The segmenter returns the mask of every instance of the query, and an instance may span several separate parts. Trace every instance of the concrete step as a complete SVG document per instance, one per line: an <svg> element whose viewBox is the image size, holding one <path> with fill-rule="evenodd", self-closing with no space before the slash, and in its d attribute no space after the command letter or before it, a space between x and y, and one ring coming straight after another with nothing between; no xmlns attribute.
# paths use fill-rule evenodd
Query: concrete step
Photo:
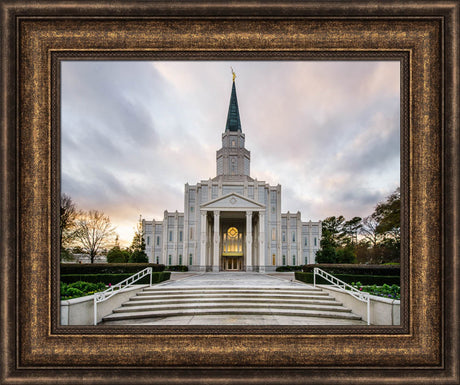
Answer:
<svg viewBox="0 0 460 385"><path fill-rule="evenodd" d="M250 308L246 309L226 307L228 308L191 309L170 310L160 311L146 311L113 313L103 318L103 321L122 320L130 319L147 318L167 317L191 315L197 315L201 316L206 315L270 315L293 316L316 317L349 319L360 320L360 317L350 312L345 312L310 310L286 309L269 309L265 308L261 309Z"/></svg>
<svg viewBox="0 0 460 385"><path fill-rule="evenodd" d="M285 310L289 309L294 310L311 310L345 312L351 312L351 310L346 308L339 304L329 305L288 304L278 303L277 304L255 303L235 302L231 304L227 303L220 303L214 302L202 303L196 302L198 303L168 304L143 305L141 306L123 306L114 310L114 313L139 312L142 311L161 311L193 309L197 310L227 308L250 309L267 309L267 311L280 310Z"/></svg>
<svg viewBox="0 0 460 385"><path fill-rule="evenodd" d="M163 318L179 316L235 315L267 315L317 317L359 320L361 319L327 293L319 288L305 287L211 287L182 287L172 288L157 286L146 288L103 319L104 321L146 318Z"/></svg>
<svg viewBox="0 0 460 385"><path fill-rule="evenodd" d="M158 293L156 292L169 293L184 292L184 291L192 293L197 292L242 292L266 292L289 293L322 293L323 291L319 288L309 287L301 288L293 287L295 288L287 287L253 287L255 288L247 287L211 287L213 288L205 287L187 287L175 288L152 286L154 287L147 287L142 291L147 292Z"/></svg>
<svg viewBox="0 0 460 385"><path fill-rule="evenodd" d="M121 306L130 306L153 305L168 304L199 303L227 303L231 304L235 302L235 298L225 298L207 297L192 299L170 299L166 296L165 299L159 299L157 298L149 300L145 300L144 297L140 298L135 297L130 301L125 303ZM326 298L316 299L296 299L292 300L286 299L273 299L268 302L266 299L262 299L263 303L268 303L272 304L281 303L296 305L295 304L303 305L307 304L314 305L336 305L340 307L341 303L336 301L331 296ZM239 297L237 302L252 303L260 303L261 299L257 297L251 297L245 298Z"/></svg>
<svg viewBox="0 0 460 385"><path fill-rule="evenodd" d="M257 293L251 292L229 293L221 292L223 293L194 293L160 294L160 293L153 295L150 293L140 292L132 299L134 300L167 298L170 299L189 299L213 296L217 298L245 298L257 296L258 297L267 300L279 298L286 299L324 299L329 298L334 299L324 292L311 295L272 293Z"/></svg>
<svg viewBox="0 0 460 385"><path fill-rule="evenodd" d="M180 290L169 291L151 290L144 290L138 294L141 295L157 296L174 295L184 294L195 295L201 295L205 294L207 295L216 294L214 295L230 294L237 295L250 293L260 295L258 294L285 295L299 295L301 296L318 295L322 296L323 295L327 296L328 294L320 290L316 291L304 291L266 290L252 290L248 289L242 290L192 290L182 289Z"/></svg>

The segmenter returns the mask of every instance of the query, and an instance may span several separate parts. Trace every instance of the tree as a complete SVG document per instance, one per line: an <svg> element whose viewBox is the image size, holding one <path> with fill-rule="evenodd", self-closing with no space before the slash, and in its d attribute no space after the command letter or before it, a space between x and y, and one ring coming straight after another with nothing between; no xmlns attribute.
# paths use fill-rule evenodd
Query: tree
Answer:
<svg viewBox="0 0 460 385"><path fill-rule="evenodd" d="M103 211L91 210L87 212L81 212L76 221L75 240L85 253L89 254L91 263L94 263L94 259L101 248L109 246L113 239L115 229L112 226L109 217L104 215Z"/></svg>
<svg viewBox="0 0 460 385"><path fill-rule="evenodd" d="M373 213L363 219L355 217L347 221L343 216L332 216L325 219L322 223L322 236L320 244L321 249L316 252L316 263L377 263L398 262L400 258L400 189L398 188L383 201L378 203Z"/></svg>
<svg viewBox="0 0 460 385"><path fill-rule="evenodd" d="M333 216L332 217L328 217L322 221L322 231L321 248L325 247L330 246L334 248L338 247L344 242L343 239L344 234L343 231L343 224L345 223L345 219L342 215L337 217Z"/></svg>
<svg viewBox="0 0 460 385"><path fill-rule="evenodd" d="M322 235L320 243L321 248L316 253L316 257L315 259L317 263L336 263L337 259L337 254L336 250L342 243L342 236L341 232L343 223L345 222L345 218L342 216L337 217L333 216L325 219L322 223Z"/></svg>
<svg viewBox="0 0 460 385"><path fill-rule="evenodd" d="M139 221L131 246L131 255L129 258L129 262L134 263L141 263L148 262L148 257L145 252L146 244L145 245L144 235L141 223Z"/></svg>
<svg viewBox="0 0 460 385"><path fill-rule="evenodd" d="M337 256L336 249L330 245L323 245L321 249L317 250L315 259L316 263L324 264L331 263L336 263L337 261Z"/></svg>
<svg viewBox="0 0 460 385"><path fill-rule="evenodd" d="M110 263L127 263L130 256L130 253L126 250L121 250L119 246L114 247L108 251L107 256L107 262Z"/></svg>
<svg viewBox="0 0 460 385"><path fill-rule="evenodd" d="M374 213L372 214L378 223L376 230L378 234L382 234L385 238L390 237L399 242L400 236L400 208L401 204L400 197L400 188L398 187L395 192L388 196L384 202L380 202L376 207Z"/></svg>
<svg viewBox="0 0 460 385"><path fill-rule="evenodd" d="M336 263L347 264L356 263L356 257L355 248L353 244L349 244L344 247L343 247L336 249Z"/></svg>
<svg viewBox="0 0 460 385"><path fill-rule="evenodd" d="M349 244L355 245L358 241L358 233L362 226L362 218L358 217L353 217L352 219L343 223L341 230L342 237L343 241L348 245Z"/></svg>
<svg viewBox="0 0 460 385"><path fill-rule="evenodd" d="M72 240L74 238L75 224L78 214L76 207L71 198L72 197L62 193L60 201L60 246L62 251L65 246L69 244Z"/></svg>
<svg viewBox="0 0 460 385"><path fill-rule="evenodd" d="M367 242L373 247L377 246L382 237L377 231L377 228L379 224L375 216L371 215L366 217L362 220L362 225L359 231L360 235L362 235L363 239Z"/></svg>

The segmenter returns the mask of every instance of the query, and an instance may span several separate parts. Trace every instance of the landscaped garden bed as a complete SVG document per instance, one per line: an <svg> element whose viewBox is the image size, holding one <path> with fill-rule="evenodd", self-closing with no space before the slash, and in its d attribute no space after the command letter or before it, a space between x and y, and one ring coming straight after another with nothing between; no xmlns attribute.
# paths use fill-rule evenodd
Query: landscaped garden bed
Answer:
<svg viewBox="0 0 460 385"><path fill-rule="evenodd" d="M351 285L354 282L360 282L364 285L376 285L380 286L385 284L392 285L400 285L400 276L387 276L373 275L351 274L332 274L337 278ZM295 279L306 283L313 284L314 282L314 274L309 272L301 272L295 271ZM316 276L316 284L330 284L330 282L320 276Z"/></svg>
<svg viewBox="0 0 460 385"><path fill-rule="evenodd" d="M61 300L65 300L82 297L87 295L91 295L97 292L103 291L107 289L106 285L100 282L98 283L85 282L81 281L77 281L69 284L61 282L60 286L61 296Z"/></svg>
<svg viewBox="0 0 460 385"><path fill-rule="evenodd" d="M394 284L392 285L384 284L381 286L374 285L368 286L364 286L359 282L352 282L352 286L361 291L370 293L372 295L378 296L386 298L395 299L400 300L400 286Z"/></svg>

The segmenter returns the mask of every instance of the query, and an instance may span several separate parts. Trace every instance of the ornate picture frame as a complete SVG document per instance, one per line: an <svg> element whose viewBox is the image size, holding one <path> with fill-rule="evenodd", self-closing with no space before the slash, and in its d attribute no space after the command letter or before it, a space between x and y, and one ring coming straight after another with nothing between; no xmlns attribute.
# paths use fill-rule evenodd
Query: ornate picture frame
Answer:
<svg viewBox="0 0 460 385"><path fill-rule="evenodd" d="M250 383L459 383L458 362L458 194L458 109L459 101L458 63L459 3L416 2L374 3L293 2L185 3L148 2L22 3L13 1L1 4L2 28L2 158L1 277L2 383L128 383ZM93 60L130 59L177 60L217 59L310 60L401 60L401 97L402 303L401 326L392 327L173 327L64 327L59 325L59 265L58 248L60 172L59 93L59 62L71 58Z"/></svg>

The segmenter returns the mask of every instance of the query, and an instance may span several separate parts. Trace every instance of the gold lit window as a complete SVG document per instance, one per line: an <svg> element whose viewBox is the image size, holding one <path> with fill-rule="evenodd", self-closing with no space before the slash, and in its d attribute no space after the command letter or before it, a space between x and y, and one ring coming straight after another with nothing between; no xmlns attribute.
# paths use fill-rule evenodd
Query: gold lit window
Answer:
<svg viewBox="0 0 460 385"><path fill-rule="evenodd" d="M232 255L236 256L243 255L243 247L242 236L235 227L230 227L227 232L223 234L223 255Z"/></svg>
<svg viewBox="0 0 460 385"><path fill-rule="evenodd" d="M228 229L227 234L229 238L237 238L238 234L238 230L234 227L232 227Z"/></svg>

